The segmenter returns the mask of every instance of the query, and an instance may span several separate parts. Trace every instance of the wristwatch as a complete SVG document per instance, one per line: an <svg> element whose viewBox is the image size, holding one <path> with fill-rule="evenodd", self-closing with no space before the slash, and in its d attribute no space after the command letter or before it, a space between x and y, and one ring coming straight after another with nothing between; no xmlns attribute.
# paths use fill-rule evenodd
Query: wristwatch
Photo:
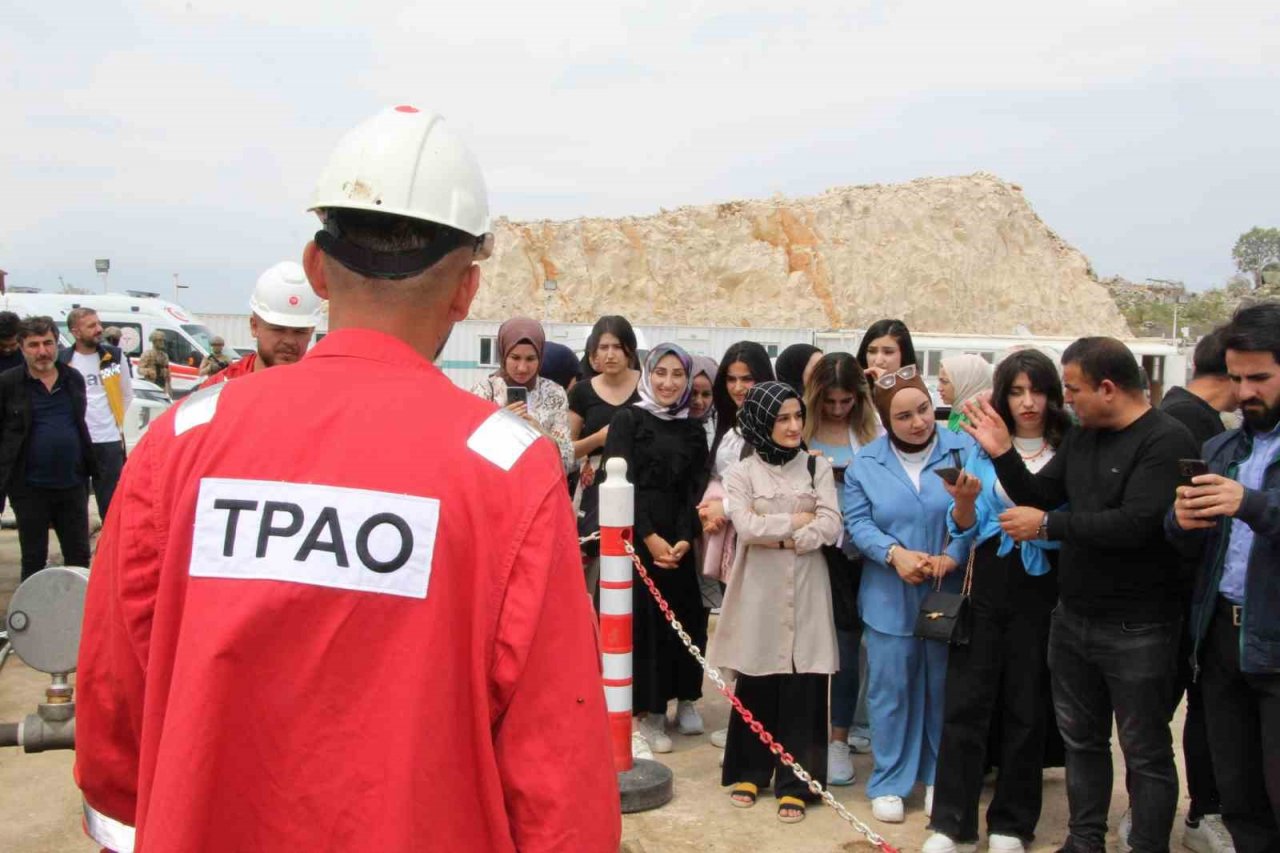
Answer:
<svg viewBox="0 0 1280 853"><path fill-rule="evenodd" d="M899 547L897 543L894 543L889 546L886 553L886 566L892 568L892 560L895 549Z"/></svg>
<svg viewBox="0 0 1280 853"><path fill-rule="evenodd" d="M1042 515L1042 519L1037 532L1037 538L1041 540L1048 540L1048 527L1049 517L1047 511Z"/></svg>

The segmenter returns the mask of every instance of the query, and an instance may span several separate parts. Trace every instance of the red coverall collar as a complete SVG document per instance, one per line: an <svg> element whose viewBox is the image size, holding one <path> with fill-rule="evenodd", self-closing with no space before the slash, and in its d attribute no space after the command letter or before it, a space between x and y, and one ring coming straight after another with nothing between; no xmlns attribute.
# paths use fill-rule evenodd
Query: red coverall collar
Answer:
<svg viewBox="0 0 1280 853"><path fill-rule="evenodd" d="M310 350L306 359L332 357L351 357L438 372L438 368L402 340L382 332L366 329L350 328L330 332Z"/></svg>

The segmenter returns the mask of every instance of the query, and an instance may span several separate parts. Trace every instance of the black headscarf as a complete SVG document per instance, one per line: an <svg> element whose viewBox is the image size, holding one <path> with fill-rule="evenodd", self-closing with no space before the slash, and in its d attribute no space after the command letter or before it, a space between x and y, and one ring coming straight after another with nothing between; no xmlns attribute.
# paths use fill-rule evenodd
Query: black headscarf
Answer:
<svg viewBox="0 0 1280 853"><path fill-rule="evenodd" d="M541 376L551 379L567 390L570 382L576 378L581 378L582 371L577 357L571 348L557 342L547 341L544 346L539 372Z"/></svg>
<svg viewBox="0 0 1280 853"><path fill-rule="evenodd" d="M786 347L777 358L774 367L777 379L789 385L803 398L804 392L804 371L813 355L822 351L810 344L798 343Z"/></svg>
<svg viewBox="0 0 1280 853"><path fill-rule="evenodd" d="M769 381L754 385L749 391L738 414L738 427L745 440L767 464L781 465L791 460L803 450L803 445L792 448L783 447L774 442L772 435L782 405L789 399L800 400L801 414L805 415L805 405L799 394L785 382Z"/></svg>

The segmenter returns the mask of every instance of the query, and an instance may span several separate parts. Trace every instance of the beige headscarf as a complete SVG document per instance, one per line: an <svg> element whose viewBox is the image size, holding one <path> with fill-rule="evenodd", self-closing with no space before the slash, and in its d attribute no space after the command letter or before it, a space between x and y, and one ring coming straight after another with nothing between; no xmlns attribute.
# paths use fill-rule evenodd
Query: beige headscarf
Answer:
<svg viewBox="0 0 1280 853"><path fill-rule="evenodd" d="M958 407L976 395L992 388L993 366L980 356L969 354L962 354L943 358L941 363L947 372L954 389L954 401L953 406Z"/></svg>

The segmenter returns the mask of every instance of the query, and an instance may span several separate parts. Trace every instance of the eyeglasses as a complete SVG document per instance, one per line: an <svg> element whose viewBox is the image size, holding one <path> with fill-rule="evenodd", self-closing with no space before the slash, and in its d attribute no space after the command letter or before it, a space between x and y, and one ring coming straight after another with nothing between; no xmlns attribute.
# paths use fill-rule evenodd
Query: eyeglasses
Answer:
<svg viewBox="0 0 1280 853"><path fill-rule="evenodd" d="M917 377L918 371L916 365L907 365L891 373L887 373L876 379L875 384L879 387L885 389L891 389L900 381L907 382Z"/></svg>

